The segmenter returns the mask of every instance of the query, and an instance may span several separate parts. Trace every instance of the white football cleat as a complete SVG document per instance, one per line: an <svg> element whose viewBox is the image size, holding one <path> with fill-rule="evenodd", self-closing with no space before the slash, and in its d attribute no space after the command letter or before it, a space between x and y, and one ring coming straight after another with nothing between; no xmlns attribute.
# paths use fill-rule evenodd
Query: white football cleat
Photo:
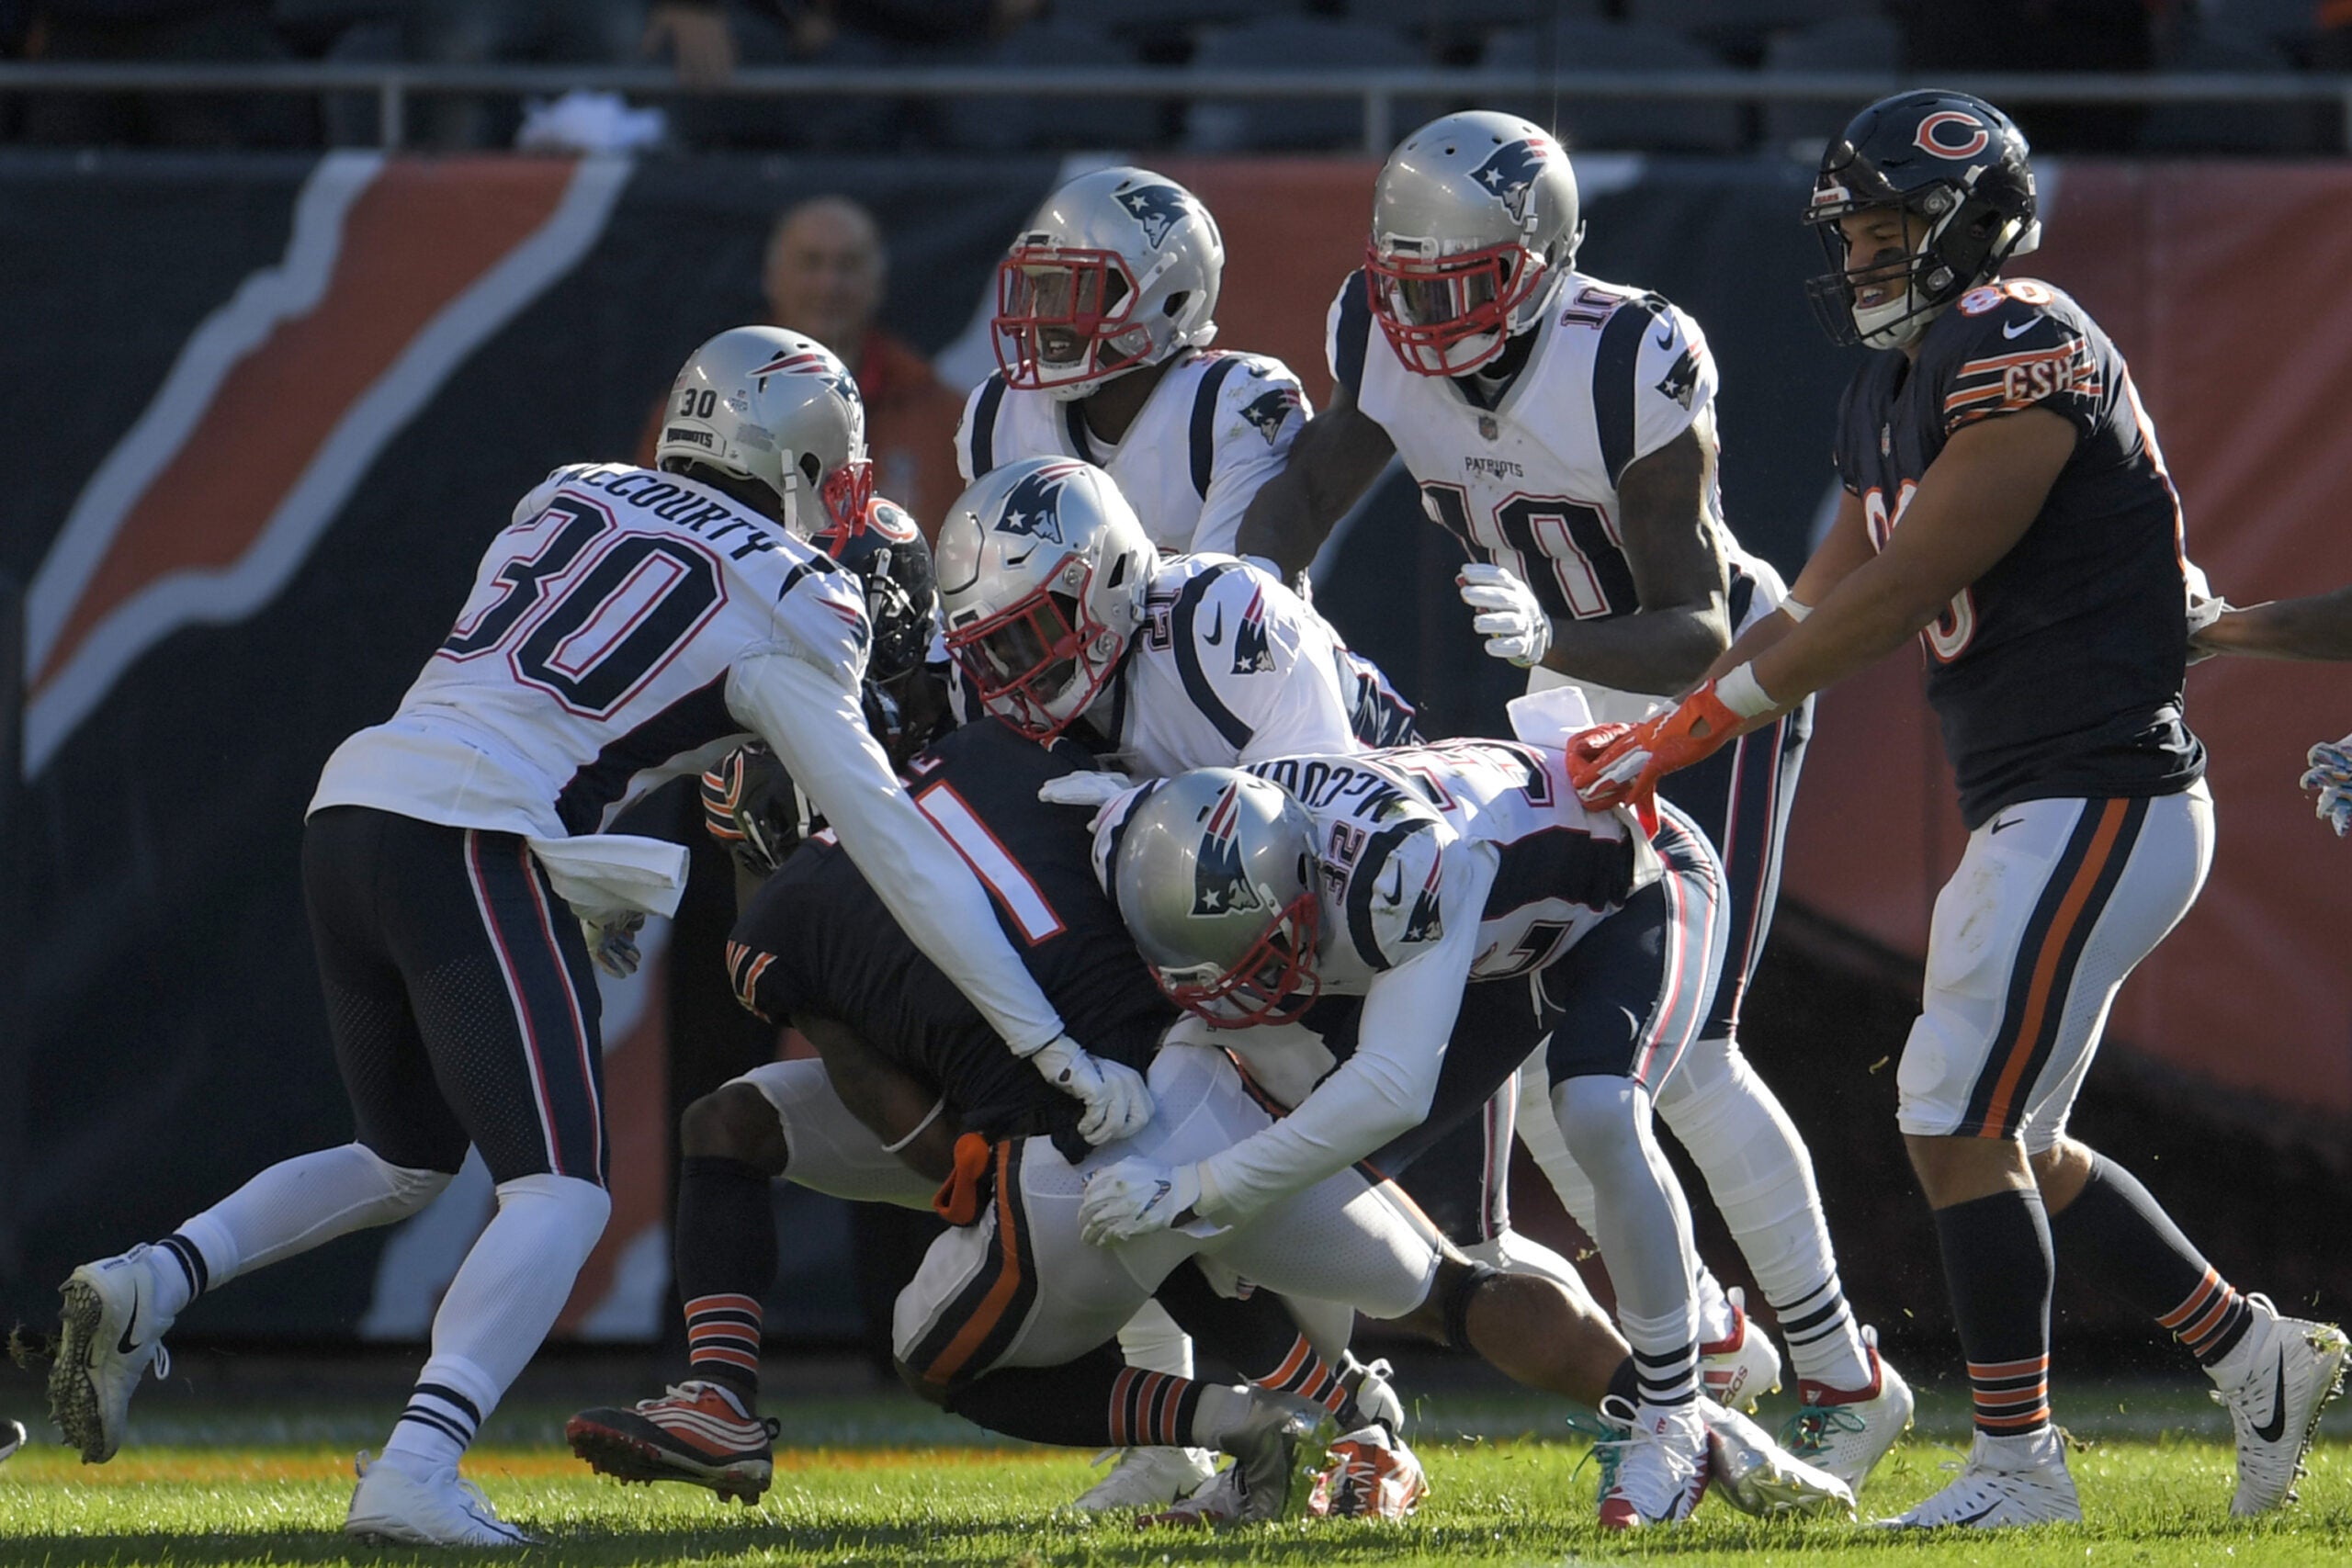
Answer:
<svg viewBox="0 0 2352 1568"><path fill-rule="evenodd" d="M23 1445L26 1440L26 1431L21 1424L12 1420L0 1420L0 1461L4 1461L14 1455Z"/></svg>
<svg viewBox="0 0 2352 1568"><path fill-rule="evenodd" d="M1725 1292L1733 1315L1732 1332L1722 1339L1700 1344L1699 1363L1704 1394L1732 1409L1753 1410L1760 1397L1780 1388L1782 1359L1776 1347L1745 1313L1743 1288L1732 1287Z"/></svg>
<svg viewBox="0 0 2352 1568"><path fill-rule="evenodd" d="M1708 1433L1695 1402L1675 1406L1641 1405L1624 1427L1625 1437L1608 1440L1616 1446L1615 1455L1605 1457L1598 1519L1604 1529L1615 1531L1681 1523L1694 1510L1707 1488L1711 1472Z"/></svg>
<svg viewBox="0 0 2352 1568"><path fill-rule="evenodd" d="M1702 1397L1697 1405L1707 1433L1710 1482L1729 1505L1742 1512L1759 1517L1785 1514L1810 1515L1836 1512L1850 1517L1855 1509L1851 1487L1840 1478L1781 1448L1760 1426L1743 1414Z"/></svg>
<svg viewBox="0 0 2352 1568"><path fill-rule="evenodd" d="M500 1519L479 1486L459 1479L455 1465L444 1466L422 1481L363 1451L357 1461L358 1480L344 1529L345 1534L382 1542L435 1546L512 1547L543 1543L540 1539Z"/></svg>
<svg viewBox="0 0 2352 1568"><path fill-rule="evenodd" d="M1116 1456L1110 1471L1089 1490L1065 1506L1070 1510L1088 1513L1147 1513L1159 1511L1192 1495L1216 1476L1215 1458L1206 1450L1176 1447L1149 1447L1103 1450L1094 1461L1098 1465Z"/></svg>
<svg viewBox="0 0 2352 1568"><path fill-rule="evenodd" d="M1306 1513L1316 1517L1356 1517L1400 1519L1409 1516L1430 1489L1425 1473L1411 1448L1385 1426L1374 1424L1334 1438L1327 1454L1331 1464L1315 1476L1306 1505Z"/></svg>
<svg viewBox="0 0 2352 1568"><path fill-rule="evenodd" d="M1330 1422L1318 1408L1310 1416L1277 1396L1253 1393L1251 1412L1221 1446L1235 1462L1187 1498L1138 1522L1148 1524L1221 1525L1290 1520L1304 1513L1309 1493L1306 1461L1319 1459L1329 1446Z"/></svg>
<svg viewBox="0 0 2352 1568"><path fill-rule="evenodd" d="M1394 1387L1394 1368L1386 1359L1379 1359L1362 1365L1355 1374L1351 1391L1358 1411L1367 1421L1384 1425L1391 1434L1401 1432L1405 1422L1405 1414L1400 1398Z"/></svg>
<svg viewBox="0 0 2352 1568"><path fill-rule="evenodd" d="M2250 1517L2295 1499L2294 1488L2326 1402L2342 1390L2348 1346L2346 1333L2335 1325L2281 1317L2267 1297L2254 1293L2245 1298L2253 1315L2240 1345L2211 1370L2217 1384L2211 1396L2229 1411L2235 1432L2237 1484L2230 1509L2233 1516Z"/></svg>
<svg viewBox="0 0 2352 1568"><path fill-rule="evenodd" d="M1900 1436L1912 1426L1916 1400L1906 1382L1879 1354L1874 1329L1861 1331L1872 1381L1861 1390L1843 1391L1799 1379L1800 1410L1782 1427L1782 1440L1792 1453L1830 1473L1858 1491Z"/></svg>
<svg viewBox="0 0 2352 1568"><path fill-rule="evenodd" d="M147 1258L152 1249L143 1244L122 1255L80 1266L62 1288L61 1335L48 1385L50 1413L68 1445L77 1448L85 1463L106 1463L119 1450L126 1431L129 1403L139 1381L152 1366L159 1379L168 1375L170 1361L161 1341L175 1319L156 1306L153 1279Z"/></svg>
<svg viewBox="0 0 2352 1568"><path fill-rule="evenodd" d="M2035 1524L2080 1522L2082 1517L2078 1497L2065 1461L2063 1435L2054 1427L2045 1427L2030 1440L1993 1439L1977 1433L1969 1459L1951 1483L1898 1517L1872 1521L1880 1529L1912 1529L1944 1528L1995 1529Z"/></svg>

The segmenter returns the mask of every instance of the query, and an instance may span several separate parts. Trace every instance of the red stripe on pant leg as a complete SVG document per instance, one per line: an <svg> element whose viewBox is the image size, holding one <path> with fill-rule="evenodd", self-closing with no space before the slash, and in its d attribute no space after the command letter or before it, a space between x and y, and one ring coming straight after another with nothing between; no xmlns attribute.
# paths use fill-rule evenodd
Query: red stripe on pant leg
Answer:
<svg viewBox="0 0 2352 1568"><path fill-rule="evenodd" d="M553 1119L551 1100L526 987L498 922L487 883L486 869L481 858L478 831L467 829L464 835L464 850L468 862L469 879L507 987L537 1090L537 1103L551 1174L570 1175L563 1168L562 1155Z"/></svg>

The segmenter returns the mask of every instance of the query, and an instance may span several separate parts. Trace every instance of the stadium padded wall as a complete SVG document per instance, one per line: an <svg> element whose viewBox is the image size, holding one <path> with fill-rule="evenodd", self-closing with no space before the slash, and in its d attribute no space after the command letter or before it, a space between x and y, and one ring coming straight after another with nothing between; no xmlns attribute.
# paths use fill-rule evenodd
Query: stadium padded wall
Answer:
<svg viewBox="0 0 2352 1568"><path fill-rule="evenodd" d="M956 371L978 372L994 254L1057 177L1051 159L963 165L848 159L606 161L17 155L0 157L0 294L21 307L0 345L17 479L0 512L0 572L27 584L25 785L17 797L19 1037L0 1050L24 1143L9 1153L0 1312L38 1321L73 1262L161 1234L268 1160L349 1136L310 964L297 873L300 816L322 761L346 732L384 717L449 622L482 547L520 493L558 462L627 456L675 364L709 332L759 316L758 260L772 214L801 196L845 191L879 214L893 249L888 324ZM2330 166L2067 166L2038 272L2078 294L2126 350L2182 490L2192 555L2241 603L2352 580L2330 451L2352 389L2352 175ZM2189 717L2212 748L2222 836L2214 881L2195 916L2118 1006L2116 1033L2186 1076L2337 1122L2352 1114L2352 973L2340 939L2347 857L2293 790L2303 747L2352 727L2352 680L2340 671L2248 664L2194 672ZM1785 163L1594 159L1584 163L1590 272L1657 288L1699 316L1722 363L1725 504L1748 543L1792 569L1826 498L1829 423L1849 364L1818 336L1800 291L1819 254L1796 223L1805 179ZM1829 699L1793 827L1790 896L1887 946L1917 953L1935 887L1959 851L1950 788L1907 652ZM1353 160L1171 164L1218 211L1230 248L1220 343L1286 357L1321 398L1323 313L1359 251L1373 165ZM1321 575L1318 602L1450 731L1494 728L1512 673L1481 655L1452 592L1449 546L1392 477ZM467 1188L400 1232L348 1239L198 1306L189 1331L306 1339L413 1336L487 1201ZM662 1297L660 964L606 998L616 1207L563 1332L627 1339L650 1333ZM839 1220L813 1207L795 1225L774 1332L848 1333Z"/></svg>

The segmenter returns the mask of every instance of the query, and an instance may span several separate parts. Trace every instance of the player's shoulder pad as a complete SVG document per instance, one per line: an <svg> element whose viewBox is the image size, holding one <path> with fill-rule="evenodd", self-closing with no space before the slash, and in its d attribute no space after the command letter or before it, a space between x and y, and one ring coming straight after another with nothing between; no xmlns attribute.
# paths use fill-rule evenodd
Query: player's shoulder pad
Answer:
<svg viewBox="0 0 2352 1568"><path fill-rule="evenodd" d="M1395 968L1434 945L1444 935L1442 887L1451 833L1435 815L1410 811L1369 834L1358 852L1341 895L1347 939L1368 966L1380 971ZM1345 846L1336 841L1323 846L1327 856L1345 859ZM1333 829L1335 841L1352 825L1341 823ZM1476 919L1478 911L1453 911L1459 918Z"/></svg>
<svg viewBox="0 0 2352 1568"><path fill-rule="evenodd" d="M1917 374L1929 378L1939 392L1941 421L1948 429L2053 399L2069 401L2098 395L2102 378L2083 313L2072 299L2044 283L2023 278L2003 280L1969 290L1929 327L1922 342Z"/></svg>
<svg viewBox="0 0 2352 1568"><path fill-rule="evenodd" d="M1608 313L1592 351L1592 403L1596 434L1605 468L1612 486L1635 458L1657 448L1687 426L1713 399L1719 376L1697 321L1659 295L1645 291L1634 293Z"/></svg>
<svg viewBox="0 0 2352 1568"><path fill-rule="evenodd" d="M773 617L775 645L826 671L854 693L863 682L873 635L860 580L822 555L810 554L786 570L777 589Z"/></svg>
<svg viewBox="0 0 2352 1568"><path fill-rule="evenodd" d="M1227 356L1235 368L1224 378L1217 393L1216 419L1220 448L1238 441L1241 457L1261 456L1286 449L1312 412L1300 380L1281 359L1254 354L1235 354Z"/></svg>
<svg viewBox="0 0 2352 1568"><path fill-rule="evenodd" d="M998 462L995 443L996 427L1007 389L1001 369L991 371L967 396L955 440L958 469L967 484L993 470Z"/></svg>
<svg viewBox="0 0 2352 1568"><path fill-rule="evenodd" d="M1186 558L1188 563L1199 569L1177 596L1171 630L1180 649L1189 648L1203 670L1218 678L1284 673L1291 654L1320 622L1312 610L1276 577L1262 567L1236 557L1203 551Z"/></svg>
<svg viewBox="0 0 2352 1568"><path fill-rule="evenodd" d="M559 489L574 479L595 470L617 466L585 462L559 466L518 501L512 514L511 523L519 524L543 511Z"/></svg>
<svg viewBox="0 0 2352 1568"><path fill-rule="evenodd" d="M1654 323L1643 335L1634 371L1636 397L1676 404L1684 414L1692 414L1711 401L1718 384L1718 371L1703 330L1690 314L1657 296L1649 296Z"/></svg>
<svg viewBox="0 0 2352 1568"><path fill-rule="evenodd" d="M1334 298L1327 315L1327 362L1335 382L1354 397L1359 396L1372 327L1372 321L1366 280L1362 268L1349 273Z"/></svg>

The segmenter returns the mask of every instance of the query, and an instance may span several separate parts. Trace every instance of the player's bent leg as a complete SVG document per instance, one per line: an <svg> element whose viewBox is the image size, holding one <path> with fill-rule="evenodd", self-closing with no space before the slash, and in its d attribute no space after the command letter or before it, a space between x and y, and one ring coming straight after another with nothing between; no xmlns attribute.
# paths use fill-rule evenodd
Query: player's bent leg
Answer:
<svg viewBox="0 0 2352 1568"><path fill-rule="evenodd" d="M763 1065L727 1087L723 1093L743 1085L755 1089L769 1105L787 1154L783 1178L808 1190L854 1201L888 1202L903 1207L929 1210L938 1184L915 1172L850 1111L831 1088L822 1061L805 1058Z"/></svg>
<svg viewBox="0 0 2352 1568"><path fill-rule="evenodd" d="M125 1433L129 1403L138 1382L152 1365L163 1376L169 1364L162 1340L186 1305L204 1290L357 1229L394 1223L425 1206L452 1179L447 1171L402 1168L356 1143L294 1157L264 1170L219 1204L193 1217L163 1241L77 1268L63 1287L59 1347L48 1390L52 1417L85 1462L106 1462L118 1450Z"/></svg>
<svg viewBox="0 0 2352 1568"><path fill-rule="evenodd" d="M1085 1513L1142 1513L1159 1510L1191 1494L1215 1475L1215 1461L1206 1450L1166 1446L1105 1450L1097 1459L1112 1466L1106 1474L1071 1503L1070 1507ZM1193 1341L1157 1302L1147 1302L1119 1331L1117 1340L1125 1364L1133 1369L1190 1379L1193 1373Z"/></svg>

